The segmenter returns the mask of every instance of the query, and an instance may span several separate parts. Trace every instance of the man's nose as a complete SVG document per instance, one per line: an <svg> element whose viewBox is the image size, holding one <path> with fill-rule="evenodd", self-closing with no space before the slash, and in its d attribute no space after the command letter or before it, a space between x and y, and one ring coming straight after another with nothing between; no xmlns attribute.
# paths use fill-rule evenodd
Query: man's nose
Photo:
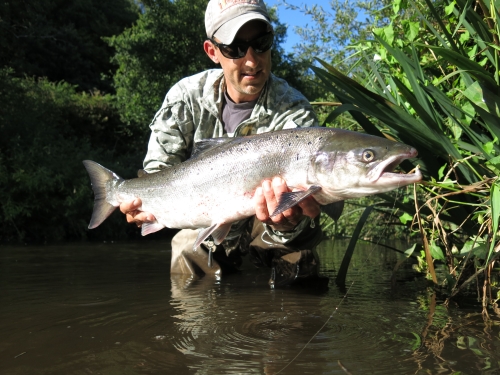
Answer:
<svg viewBox="0 0 500 375"><path fill-rule="evenodd" d="M246 62L248 62L256 65L258 61L258 53L252 48L254 47L249 46L249 47L244 58L245 58Z"/></svg>

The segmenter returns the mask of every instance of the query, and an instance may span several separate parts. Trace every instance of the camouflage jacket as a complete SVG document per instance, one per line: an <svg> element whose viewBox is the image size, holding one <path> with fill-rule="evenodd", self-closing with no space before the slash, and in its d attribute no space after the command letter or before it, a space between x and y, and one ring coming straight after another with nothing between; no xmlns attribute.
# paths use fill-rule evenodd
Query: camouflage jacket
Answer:
<svg viewBox="0 0 500 375"><path fill-rule="evenodd" d="M152 130L144 163L145 172L152 173L181 162L189 158L194 142L204 139L229 136L225 133L221 119L222 107L224 98L225 84L222 69L214 69L205 71L181 80L169 90L160 109L156 114L150 126ZM287 82L271 74L269 79L256 104L249 119L241 123L236 129L233 136L241 136L298 127L318 126L318 120L309 102L300 92L289 86ZM274 239L282 243L288 243L297 237L303 229L311 224L306 218L293 232L283 233L267 231Z"/></svg>

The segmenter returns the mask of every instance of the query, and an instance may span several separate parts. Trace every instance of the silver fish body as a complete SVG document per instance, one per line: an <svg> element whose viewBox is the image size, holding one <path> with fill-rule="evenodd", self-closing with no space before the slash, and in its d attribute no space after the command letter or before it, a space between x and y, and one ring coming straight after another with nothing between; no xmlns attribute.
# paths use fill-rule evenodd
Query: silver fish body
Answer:
<svg viewBox="0 0 500 375"><path fill-rule="evenodd" d="M96 228L122 202L139 198L143 201L141 210L152 213L156 217L156 222L143 225L142 235L152 233L165 227L174 228L202 228L197 245L211 234L218 244L224 239L232 223L255 214L253 198L256 189L264 180L279 176L298 192L285 194L280 201L276 214L296 204L311 194L322 206L347 199L380 193L420 181L422 177L419 170L411 174L392 173L393 169L404 159L416 157L417 151L412 147L382 138L346 130L327 128L298 128L236 138L227 138L202 141L200 148L207 148L185 162L162 171L139 178L124 180L109 170L92 161L83 161L89 173L95 195L94 209L89 228Z"/></svg>

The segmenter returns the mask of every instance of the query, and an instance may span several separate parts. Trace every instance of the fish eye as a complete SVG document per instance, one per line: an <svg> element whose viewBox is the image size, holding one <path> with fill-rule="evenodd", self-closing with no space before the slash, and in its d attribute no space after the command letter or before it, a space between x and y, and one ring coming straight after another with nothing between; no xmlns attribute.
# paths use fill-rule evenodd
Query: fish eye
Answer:
<svg viewBox="0 0 500 375"><path fill-rule="evenodd" d="M375 155L374 151L370 150L371 149L367 149L363 151L362 155L363 161L368 162L374 161Z"/></svg>

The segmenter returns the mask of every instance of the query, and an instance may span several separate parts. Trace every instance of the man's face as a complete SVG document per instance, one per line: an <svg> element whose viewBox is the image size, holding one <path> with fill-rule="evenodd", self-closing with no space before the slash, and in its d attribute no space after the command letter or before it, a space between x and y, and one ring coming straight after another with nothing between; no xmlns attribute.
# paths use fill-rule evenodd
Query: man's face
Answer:
<svg viewBox="0 0 500 375"><path fill-rule="evenodd" d="M250 101L258 98L270 74L271 68L271 50L261 53L256 53L252 47L249 47L245 56L238 59L231 59L224 56L219 49L210 42L205 42L205 50L211 59L215 62L221 64L226 80L227 92L231 99L237 103ZM267 25L259 21L250 21L240 28L233 42L246 42L251 41L263 35L267 32ZM207 43L211 45L212 49L207 46Z"/></svg>

